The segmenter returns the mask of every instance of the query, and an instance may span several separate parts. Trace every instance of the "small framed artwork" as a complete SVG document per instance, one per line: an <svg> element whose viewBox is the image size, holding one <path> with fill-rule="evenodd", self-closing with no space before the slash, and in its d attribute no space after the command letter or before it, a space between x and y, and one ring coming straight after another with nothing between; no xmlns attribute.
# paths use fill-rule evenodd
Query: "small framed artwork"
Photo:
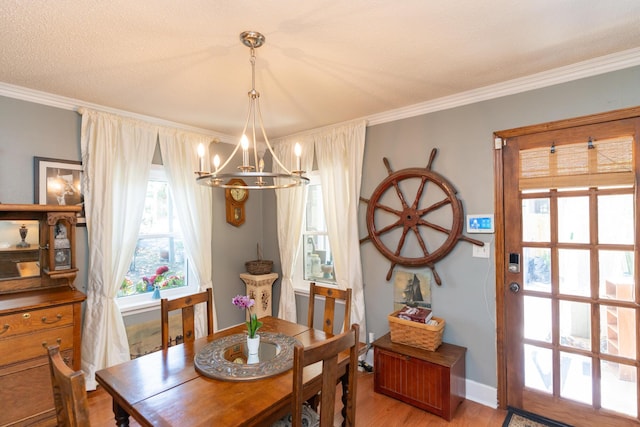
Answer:
<svg viewBox="0 0 640 427"><path fill-rule="evenodd" d="M82 206L82 210L78 214L78 220L77 225L86 225L84 209L84 198L81 185L82 173L82 164L78 161L74 161L40 157L34 157L34 198L36 204L61 205L77 205Z"/></svg>
<svg viewBox="0 0 640 427"><path fill-rule="evenodd" d="M431 308L431 290L429 277L425 274L421 272L417 273L406 271L398 270L395 273L394 288L394 311L399 310L406 305L414 307L425 308Z"/></svg>

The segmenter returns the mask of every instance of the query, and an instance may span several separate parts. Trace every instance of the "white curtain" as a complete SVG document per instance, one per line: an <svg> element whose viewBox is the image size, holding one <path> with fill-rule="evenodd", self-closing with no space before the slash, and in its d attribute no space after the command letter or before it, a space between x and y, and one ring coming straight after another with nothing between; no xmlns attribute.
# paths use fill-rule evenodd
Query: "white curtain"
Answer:
<svg viewBox="0 0 640 427"><path fill-rule="evenodd" d="M334 263L337 286L342 289L352 288L352 304L351 321L360 325L361 341L366 342L365 308L357 216L360 192L365 140L366 124L363 120L342 125L314 133L315 150L321 182L325 219L327 223L327 230Z"/></svg>
<svg viewBox="0 0 640 427"><path fill-rule="evenodd" d="M148 177L157 138L157 128L141 122L108 114L82 109L81 142L83 172L83 184L89 248L89 262L86 306L82 336L82 368L86 376L86 386L89 391L96 388L95 374L97 370L129 360L130 352L123 320L116 302L117 292L128 268L135 248L144 205Z"/></svg>
<svg viewBox="0 0 640 427"><path fill-rule="evenodd" d="M211 138L171 129L161 128L159 132L159 143L168 182L181 226L186 250L201 291L212 287L212 217L213 213L211 188L197 184L193 170L199 170L197 151L198 146L201 142L206 149L204 158L208 158L208 148ZM199 304L196 308L196 337L206 336L206 319L203 305ZM214 328L217 329L216 313L214 301Z"/></svg>
<svg viewBox="0 0 640 427"><path fill-rule="evenodd" d="M278 317L293 322L297 321L295 298L292 279L302 231L302 222L306 201L306 186L276 190L277 220L277 233L282 273ZM296 157L294 153L294 147L296 142L300 144L302 149L301 164L302 170L310 171L313 164L313 142L310 137L305 138L281 138L274 147L275 154L288 170L294 170L296 165ZM273 170L277 172L282 172L278 165L274 163Z"/></svg>

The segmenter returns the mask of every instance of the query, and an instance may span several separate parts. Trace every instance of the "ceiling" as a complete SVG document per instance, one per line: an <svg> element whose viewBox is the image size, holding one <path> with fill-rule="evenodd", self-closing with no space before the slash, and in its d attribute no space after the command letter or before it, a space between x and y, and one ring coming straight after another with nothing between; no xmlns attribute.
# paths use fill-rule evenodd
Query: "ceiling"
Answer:
<svg viewBox="0 0 640 427"><path fill-rule="evenodd" d="M246 30L263 32L267 43L256 51L256 88L260 93L264 123L270 138L282 136L440 99L631 49L640 58L640 0L458 0L438 1L416 0L283 0L261 1L81 0L1 0L0 5L0 83L72 99L79 105L99 106L234 136L240 133L245 119L251 82L250 50L239 42L239 34Z"/></svg>

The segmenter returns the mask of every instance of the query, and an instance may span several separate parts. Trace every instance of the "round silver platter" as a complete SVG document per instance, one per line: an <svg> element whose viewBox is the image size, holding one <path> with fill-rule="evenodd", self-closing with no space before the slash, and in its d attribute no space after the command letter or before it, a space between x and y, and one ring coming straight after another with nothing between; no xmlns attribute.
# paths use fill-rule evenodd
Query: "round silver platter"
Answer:
<svg viewBox="0 0 640 427"><path fill-rule="evenodd" d="M253 380L273 376L291 369L293 362L293 353L294 345L300 342L296 339L286 335L268 332L261 332L260 339L259 361L252 363L247 363L246 334L235 334L217 339L203 347L194 358L195 369L201 374L210 378L235 381Z"/></svg>

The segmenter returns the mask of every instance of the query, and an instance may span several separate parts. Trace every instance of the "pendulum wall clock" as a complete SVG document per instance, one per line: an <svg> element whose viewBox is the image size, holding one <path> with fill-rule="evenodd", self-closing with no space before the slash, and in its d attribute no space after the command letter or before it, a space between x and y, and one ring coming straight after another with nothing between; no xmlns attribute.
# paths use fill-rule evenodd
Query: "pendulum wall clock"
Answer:
<svg viewBox="0 0 640 427"><path fill-rule="evenodd" d="M226 219L228 223L237 227L245 222L245 204L249 194L247 189L238 187L239 188L225 188L225 195ZM226 185L246 185L244 181L240 179L231 179Z"/></svg>

